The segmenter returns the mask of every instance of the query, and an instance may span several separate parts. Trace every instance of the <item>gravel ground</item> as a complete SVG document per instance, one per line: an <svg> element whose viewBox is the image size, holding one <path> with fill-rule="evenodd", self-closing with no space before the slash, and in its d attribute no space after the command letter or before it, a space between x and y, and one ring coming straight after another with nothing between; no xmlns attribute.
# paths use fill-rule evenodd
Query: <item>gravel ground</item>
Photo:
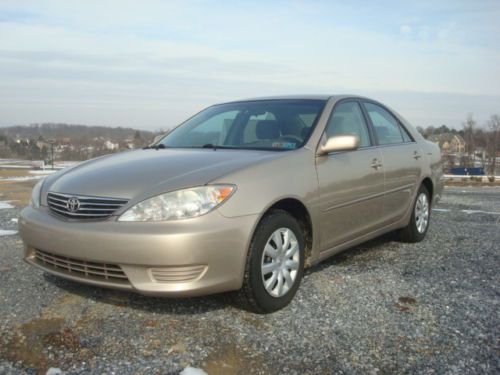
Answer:
<svg viewBox="0 0 500 375"><path fill-rule="evenodd" d="M265 316L248 313L228 304L223 296L181 300L151 298L81 285L52 277L23 263L21 259L22 243L17 235L0 237L0 373L44 373L53 366L69 374L97 373L136 374L176 374L188 366L203 368L209 375L226 374L381 373L465 374L500 373L499 346L500 187L454 187L447 188L443 199L434 211L427 239L419 244L400 244L390 234L339 255L308 271L296 297L290 306L274 314ZM0 209L0 229L16 229L16 223L10 220L18 215L19 208Z"/></svg>

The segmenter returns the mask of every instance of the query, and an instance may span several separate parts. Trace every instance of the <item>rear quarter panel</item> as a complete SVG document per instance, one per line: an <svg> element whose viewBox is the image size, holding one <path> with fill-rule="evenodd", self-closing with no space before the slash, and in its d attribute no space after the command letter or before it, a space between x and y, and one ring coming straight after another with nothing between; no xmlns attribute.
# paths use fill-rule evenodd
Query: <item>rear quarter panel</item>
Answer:
<svg viewBox="0 0 500 375"><path fill-rule="evenodd" d="M441 151L437 145L425 139L405 118L395 111L391 110L403 124L413 137L418 144L422 151L423 155L421 169L422 167L422 172L421 181L427 177L431 178L433 185L433 204L439 201L442 195L444 184L444 178L443 167L441 157Z"/></svg>
<svg viewBox="0 0 500 375"><path fill-rule="evenodd" d="M437 203L440 199L442 195L444 187L444 178L443 165L441 157L441 153L439 147L435 144L429 141L424 140L423 145L424 150L426 163L428 164L430 173L430 178L432 179L434 191L433 194L433 204Z"/></svg>

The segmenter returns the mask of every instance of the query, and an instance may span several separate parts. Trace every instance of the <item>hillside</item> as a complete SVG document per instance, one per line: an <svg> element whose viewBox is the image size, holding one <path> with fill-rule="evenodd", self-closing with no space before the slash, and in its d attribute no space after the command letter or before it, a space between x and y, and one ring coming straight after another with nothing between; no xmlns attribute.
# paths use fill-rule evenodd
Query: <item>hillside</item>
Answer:
<svg viewBox="0 0 500 375"><path fill-rule="evenodd" d="M0 134L4 134L7 138L16 139L32 139L37 140L41 137L46 140L54 139L59 140L64 138L68 138L76 142L85 143L97 138L102 138L114 142L122 142L127 139L133 139L138 130L132 128L114 127L96 126L78 125L59 123L44 123L42 124L34 124L27 126L13 126L0 128ZM142 139L150 139L154 138L154 133L149 131L139 130L139 133Z"/></svg>
<svg viewBox="0 0 500 375"><path fill-rule="evenodd" d="M34 160L46 160L50 159L59 160L84 160L94 157L131 148L139 148L149 144L153 141L155 133L131 128L97 126L75 125L56 123L45 123L26 126L13 126L0 129L0 158L14 158Z"/></svg>

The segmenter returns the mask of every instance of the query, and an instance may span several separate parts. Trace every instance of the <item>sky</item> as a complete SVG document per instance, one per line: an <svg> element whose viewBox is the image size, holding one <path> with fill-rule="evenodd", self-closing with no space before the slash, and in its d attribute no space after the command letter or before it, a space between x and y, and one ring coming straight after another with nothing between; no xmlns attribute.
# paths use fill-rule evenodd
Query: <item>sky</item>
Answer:
<svg viewBox="0 0 500 375"><path fill-rule="evenodd" d="M48 1L0 0L0 126L53 122L113 126L128 126L150 130L169 129L205 107L216 103L249 97L294 94L351 94L364 95L380 101L393 108L416 126L445 125L459 129L470 112L481 125L493 114L500 114L500 0L340 1L259 1L130 1L124 0Z"/></svg>

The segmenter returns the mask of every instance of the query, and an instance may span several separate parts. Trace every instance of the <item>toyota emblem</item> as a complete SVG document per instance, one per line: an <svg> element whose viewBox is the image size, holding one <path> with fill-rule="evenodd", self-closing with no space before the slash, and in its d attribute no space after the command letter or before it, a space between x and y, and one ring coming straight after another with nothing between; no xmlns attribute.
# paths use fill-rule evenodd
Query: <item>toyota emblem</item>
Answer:
<svg viewBox="0 0 500 375"><path fill-rule="evenodd" d="M66 206L69 212L74 213L75 213L79 210L80 206L80 202L77 197L72 197L68 199Z"/></svg>

